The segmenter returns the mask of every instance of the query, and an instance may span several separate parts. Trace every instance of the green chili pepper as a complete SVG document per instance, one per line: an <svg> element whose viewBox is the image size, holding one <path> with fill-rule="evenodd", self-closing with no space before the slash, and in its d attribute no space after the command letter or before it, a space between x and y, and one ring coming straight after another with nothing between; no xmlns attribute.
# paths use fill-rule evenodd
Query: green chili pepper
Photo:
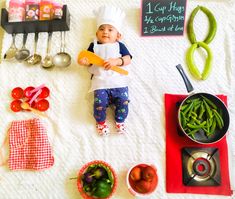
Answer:
<svg viewBox="0 0 235 199"><path fill-rule="evenodd" d="M189 19L187 26L187 29L188 37L191 43L193 44L197 42L196 37L194 30L193 23L194 25L194 19L199 10L200 10L208 17L209 21L209 25L210 25L208 34L207 35L203 42L206 42L204 43L209 44L214 38L216 34L217 28L217 23L215 18L211 11L205 7L201 6L197 6L192 12Z"/></svg>
<svg viewBox="0 0 235 199"><path fill-rule="evenodd" d="M196 44L195 42L188 50L186 53L186 62L189 68L189 70L193 76L197 79L201 79L202 77L200 72L195 64L193 56L195 51L198 46L197 42Z"/></svg>
<svg viewBox="0 0 235 199"><path fill-rule="evenodd" d="M199 46L203 47L206 51L207 52L207 56L204 68L202 74L202 80L203 80L207 79L211 71L212 67L213 54L209 47L206 43L202 42L199 42Z"/></svg>
<svg viewBox="0 0 235 199"><path fill-rule="evenodd" d="M197 6L192 12L189 19L187 26L187 31L188 37L191 43L193 44L197 42L196 40L196 36L194 32L194 26L193 28L194 19L197 13L200 9L200 6Z"/></svg>
<svg viewBox="0 0 235 199"><path fill-rule="evenodd" d="M205 7L201 6L200 5L200 10L204 12L207 16L209 20L210 28L209 27L209 32L205 40L203 41L208 44L214 39L214 38L216 34L217 30L217 23L215 18L211 11Z"/></svg>
<svg viewBox="0 0 235 199"><path fill-rule="evenodd" d="M202 95L200 96L213 108L217 110L217 106L209 99L206 97Z"/></svg>
<svg viewBox="0 0 235 199"><path fill-rule="evenodd" d="M190 47L186 53L186 61L189 68L189 70L193 76L197 79L199 79L206 80L209 75L211 71L212 66L212 62L213 56L212 52L207 44L203 42L198 42L196 43L195 43ZM207 56L204 68L202 74L200 72L195 63L194 58L194 53L196 49L199 46L205 49L207 53Z"/></svg>

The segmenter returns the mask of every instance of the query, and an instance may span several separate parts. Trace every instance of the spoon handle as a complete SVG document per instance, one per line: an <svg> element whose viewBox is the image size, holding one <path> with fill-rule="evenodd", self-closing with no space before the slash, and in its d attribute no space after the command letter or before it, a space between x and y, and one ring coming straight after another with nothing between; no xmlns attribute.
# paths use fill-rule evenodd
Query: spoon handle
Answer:
<svg viewBox="0 0 235 199"><path fill-rule="evenodd" d="M47 45L47 50L46 54L49 55L51 50L51 44L52 32L48 32L48 36Z"/></svg>
<svg viewBox="0 0 235 199"><path fill-rule="evenodd" d="M60 35L61 37L61 41L60 52L63 52L63 45L64 47L63 40L63 33L62 30Z"/></svg>
<svg viewBox="0 0 235 199"><path fill-rule="evenodd" d="M25 48L25 46L27 39L28 33L24 33L23 38L23 44L22 48Z"/></svg>
<svg viewBox="0 0 235 199"><path fill-rule="evenodd" d="M36 54L37 49L38 37L39 33L37 32L35 33L34 42L34 54Z"/></svg>

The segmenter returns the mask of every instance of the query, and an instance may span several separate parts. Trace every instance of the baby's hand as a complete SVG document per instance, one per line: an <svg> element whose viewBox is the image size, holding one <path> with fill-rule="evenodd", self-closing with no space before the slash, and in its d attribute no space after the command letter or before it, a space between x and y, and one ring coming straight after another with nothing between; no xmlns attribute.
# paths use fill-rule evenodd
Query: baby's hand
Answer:
<svg viewBox="0 0 235 199"><path fill-rule="evenodd" d="M115 59L111 58L107 60L105 60L103 65L105 69L106 70L112 69L110 68L113 66L117 66L119 62L118 63L118 59Z"/></svg>
<svg viewBox="0 0 235 199"><path fill-rule="evenodd" d="M85 57L78 60L78 62L79 64L89 66L90 64L88 58Z"/></svg>

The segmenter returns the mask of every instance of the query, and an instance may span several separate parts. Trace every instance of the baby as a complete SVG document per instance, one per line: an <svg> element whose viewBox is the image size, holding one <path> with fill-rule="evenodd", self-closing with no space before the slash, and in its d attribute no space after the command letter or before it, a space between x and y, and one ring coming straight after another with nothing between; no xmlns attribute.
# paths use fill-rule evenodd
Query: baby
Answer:
<svg viewBox="0 0 235 199"><path fill-rule="evenodd" d="M131 63L132 57L128 50L124 44L120 42L122 35L121 29L123 20L125 16L124 12L121 10L112 6L102 6L95 12L97 23L96 40L89 45L88 51L93 52L105 60L102 67L90 64L87 58L83 58L78 60L79 64L85 65L89 66L89 71L92 75L91 80L91 87L90 91L94 91L94 117L96 121L96 128L99 135L109 135L109 130L108 126L106 122L106 111L107 107L111 104L115 104L115 114L116 128L119 133L122 134L126 132L125 120L128 114L128 105L129 101L127 76L118 73L110 70L112 66L116 66L125 67Z"/></svg>

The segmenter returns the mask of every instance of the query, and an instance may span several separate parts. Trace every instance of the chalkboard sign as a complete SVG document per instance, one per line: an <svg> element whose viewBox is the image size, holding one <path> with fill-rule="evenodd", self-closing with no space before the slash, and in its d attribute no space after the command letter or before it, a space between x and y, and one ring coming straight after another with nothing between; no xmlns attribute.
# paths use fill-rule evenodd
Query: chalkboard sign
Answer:
<svg viewBox="0 0 235 199"><path fill-rule="evenodd" d="M185 14L186 6L186 1L188 0L142 0L142 14L141 21L142 19L141 34L143 36L153 36L174 35L183 35L184 31Z"/></svg>

